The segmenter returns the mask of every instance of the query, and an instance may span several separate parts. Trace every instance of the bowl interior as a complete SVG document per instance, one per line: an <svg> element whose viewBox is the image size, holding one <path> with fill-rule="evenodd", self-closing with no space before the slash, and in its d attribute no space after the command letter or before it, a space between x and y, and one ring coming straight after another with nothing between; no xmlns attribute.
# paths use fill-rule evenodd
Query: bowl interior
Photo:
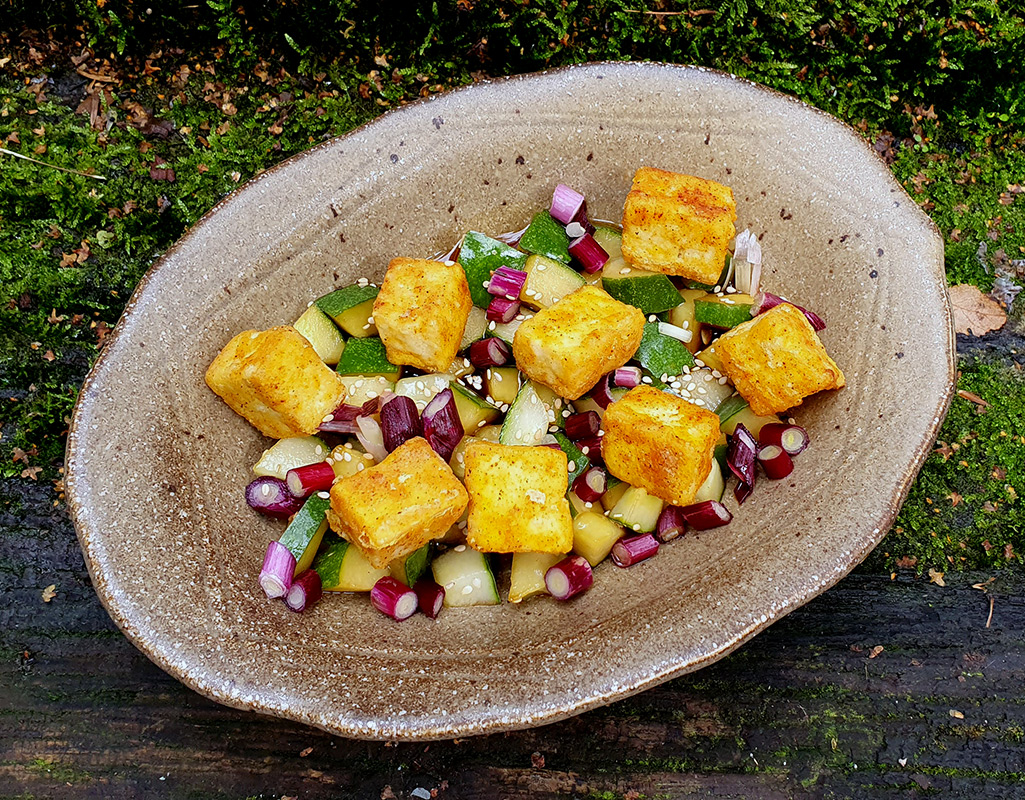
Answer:
<svg viewBox="0 0 1025 800"><path fill-rule="evenodd" d="M298 719L345 735L376 738L432 738L512 728L551 721L617 698L714 660L845 575L884 535L939 426L952 387L952 337L943 274L942 245L933 227L862 141L834 119L780 95L718 73L650 64L591 65L475 86L402 109L269 171L218 206L156 265L140 287L82 393L74 420L68 461L71 508L96 588L115 621L152 660L196 689L222 702ZM205 388L203 371L222 346L238 331L290 323L314 298L360 277L378 280L393 256L425 257L446 250L468 229L494 234L522 227L561 180L586 193L592 216L618 220L633 172L642 164L699 175L733 187L741 228L759 234L764 254L763 286L812 308L830 323L821 338L847 376L847 388L809 400L795 415L813 439L790 479L763 483L726 528L683 537L655 559L628 570L602 565L592 590L567 605L544 599L513 606L447 610L435 623L420 615L398 626L380 616L362 596L332 596L302 616L264 598L256 582L264 547L281 529L247 510L242 491L267 441Z"/></svg>

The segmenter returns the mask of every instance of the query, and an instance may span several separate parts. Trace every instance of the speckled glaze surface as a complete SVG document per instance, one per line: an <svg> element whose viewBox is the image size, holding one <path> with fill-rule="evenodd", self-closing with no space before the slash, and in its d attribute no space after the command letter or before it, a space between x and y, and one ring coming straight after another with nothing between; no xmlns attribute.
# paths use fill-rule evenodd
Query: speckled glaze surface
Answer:
<svg viewBox="0 0 1025 800"><path fill-rule="evenodd" d="M481 84L402 108L272 169L225 200L157 263L143 281L83 389L73 420L67 460L70 506L96 590L117 625L154 662L198 691L225 704L298 720L345 736L376 739L433 739L527 727L556 720L621 698L714 661L839 580L869 552L890 526L947 409L953 386L953 334L945 287L942 240L864 141L834 118L779 94L717 72L655 64L596 64ZM302 616L263 596L256 581L266 543L282 529L247 510L243 495L252 465L269 443L206 388L202 372L235 332L291 322L313 298L363 275L378 280L392 256L425 256L445 250L469 228L495 233L519 228L562 180L585 192L593 216L618 219L634 170L644 164L728 183L736 194L739 222L760 234L765 258L763 285L812 307L830 323L821 338L846 374L848 387L810 400L796 414L813 439L789 480L763 483L727 527L683 538L629 571L602 564L591 591L565 605L544 598L516 605L446 610L436 622L419 615L399 625L382 617L363 596L333 595Z"/></svg>

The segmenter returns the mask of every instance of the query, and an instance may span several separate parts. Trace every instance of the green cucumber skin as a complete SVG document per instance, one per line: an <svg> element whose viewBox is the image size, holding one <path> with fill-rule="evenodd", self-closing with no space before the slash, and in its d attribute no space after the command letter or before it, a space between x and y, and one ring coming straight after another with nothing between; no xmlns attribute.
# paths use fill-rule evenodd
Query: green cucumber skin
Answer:
<svg viewBox="0 0 1025 800"><path fill-rule="evenodd" d="M632 273L615 279L602 277L602 286L608 294L618 301L637 307L646 315L660 313L670 310L680 304L681 299L678 291L667 276L659 273L652 273L645 275L636 275Z"/></svg>
<svg viewBox="0 0 1025 800"><path fill-rule="evenodd" d="M728 445L724 444L715 445L713 457L718 464L721 472L725 476L729 474L729 469L727 461L727 455Z"/></svg>
<svg viewBox="0 0 1025 800"><path fill-rule="evenodd" d="M563 432L559 431L552 434L567 457L567 461L575 466L575 469L568 471L568 488L571 488L575 480L581 475L586 472L590 465L590 461L570 439Z"/></svg>
<svg viewBox="0 0 1025 800"><path fill-rule="evenodd" d="M715 412L719 417L721 422L724 422L748 406L747 401L739 395L735 395L725 399L716 407Z"/></svg>
<svg viewBox="0 0 1025 800"><path fill-rule="evenodd" d="M643 367L661 380L661 375L675 376L681 374L684 367L692 368L696 366L694 358L683 342L659 332L657 322L649 322L645 324L640 345L633 358Z"/></svg>
<svg viewBox="0 0 1025 800"><path fill-rule="evenodd" d="M519 242L519 246L525 251L543 256L569 265L570 259L568 248L569 240L564 227L554 220L548 211L542 210L535 215Z"/></svg>
<svg viewBox="0 0 1025 800"><path fill-rule="evenodd" d="M332 319L343 312L376 297L379 291L378 287L369 285L363 286L352 284L325 295L315 301L315 305Z"/></svg>
<svg viewBox="0 0 1025 800"><path fill-rule="evenodd" d="M293 518L279 540L280 544L286 546L299 563L321 526L325 523L326 510L331 506L329 496L321 497L321 493L327 496L326 492L317 492L310 496Z"/></svg>
<svg viewBox="0 0 1025 800"><path fill-rule="evenodd" d="M465 272L473 304L481 308L487 308L493 298L483 284L490 280L493 272L502 265L521 270L528 255L497 240L478 232L471 231L464 236L459 253L459 262Z"/></svg>
<svg viewBox="0 0 1025 800"><path fill-rule="evenodd" d="M619 258L622 254L622 235L620 231L604 226L596 226L593 236L595 240L608 254L610 259Z"/></svg>
<svg viewBox="0 0 1025 800"><path fill-rule="evenodd" d="M732 328L752 319L750 311L752 304L740 303L730 305L698 299L695 303L695 318L697 322L719 328Z"/></svg>
<svg viewBox="0 0 1025 800"><path fill-rule="evenodd" d="M335 534L332 538L323 542L315 558L311 567L320 576L323 587L337 586L346 551L351 544Z"/></svg>
<svg viewBox="0 0 1025 800"><path fill-rule="evenodd" d="M378 337L369 337L365 338L352 338L347 341L346 346L336 367L336 372L341 375L355 375L387 373L399 372L400 368L388 361L384 342Z"/></svg>
<svg viewBox="0 0 1025 800"><path fill-rule="evenodd" d="M430 542L407 556L403 565L407 585L412 586L421 578L426 571L430 562L431 549Z"/></svg>
<svg viewBox="0 0 1025 800"><path fill-rule="evenodd" d="M528 381L521 387L507 413L503 422L499 440L501 444L515 446L525 446L538 445L550 426L547 408L538 395L533 383ZM545 421L539 430L536 425L532 431L524 429L524 425L530 421L531 415L536 415L539 420L542 415ZM524 434L531 434L531 441L525 440ZM519 438L515 437L517 432L521 434ZM531 397L535 398L535 402L531 402Z"/></svg>

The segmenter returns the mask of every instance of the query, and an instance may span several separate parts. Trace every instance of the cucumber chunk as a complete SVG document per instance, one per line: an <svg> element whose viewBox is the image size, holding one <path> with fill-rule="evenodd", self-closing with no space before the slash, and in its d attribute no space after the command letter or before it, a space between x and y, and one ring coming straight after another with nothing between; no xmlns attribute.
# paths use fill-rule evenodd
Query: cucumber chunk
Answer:
<svg viewBox="0 0 1025 800"><path fill-rule="evenodd" d="M376 464L375 460L372 456L349 445L342 444L335 447L332 451L331 463L336 479L347 477Z"/></svg>
<svg viewBox="0 0 1025 800"><path fill-rule="evenodd" d="M519 247L526 252L543 256L569 265L570 257L568 248L569 239L563 226L553 219L548 211L542 210L535 215L519 241Z"/></svg>
<svg viewBox="0 0 1025 800"><path fill-rule="evenodd" d="M688 351L686 345L678 339L659 332L659 322L646 322L644 328L641 342L637 352L633 357L639 364L661 380L663 375L670 377L682 374L684 367L691 368L695 366L694 356Z"/></svg>
<svg viewBox="0 0 1025 800"><path fill-rule="evenodd" d="M585 281L583 276L568 266L545 256L533 255L526 260L525 267L527 277L520 295L520 301L535 308L543 308L553 305L561 299L584 285Z"/></svg>
<svg viewBox="0 0 1025 800"><path fill-rule="evenodd" d="M550 424L549 409L540 398L533 382L528 380L520 389L506 416L501 432L500 440L501 444L531 446L538 445L547 433Z"/></svg>
<svg viewBox="0 0 1025 800"><path fill-rule="evenodd" d="M399 379L401 367L393 364L388 360L385 345L379 337L362 338L349 340L335 370L341 375L360 375L366 377L382 377L393 382Z"/></svg>
<svg viewBox="0 0 1025 800"><path fill-rule="evenodd" d="M311 566L328 526L326 515L327 510L330 506L329 492L317 492L310 496L293 518L279 540L292 554L296 560L295 575L299 575Z"/></svg>
<svg viewBox="0 0 1025 800"><path fill-rule="evenodd" d="M753 413L744 400L743 406L729 414L719 414L718 408L716 412L720 417L720 430L728 435L733 435L738 424L743 424L748 431L757 439L762 428L765 424L780 422L777 416L759 416Z"/></svg>
<svg viewBox="0 0 1025 800"><path fill-rule="evenodd" d="M667 311L676 307L681 301L680 294L667 275L632 267L621 257L609 259L602 271L602 288L615 299L638 308L647 315Z"/></svg>
<svg viewBox="0 0 1025 800"><path fill-rule="evenodd" d="M688 350L693 354L698 352L701 348L700 325L695 314L695 301L699 298L703 297L707 294L703 290L683 289L679 291L680 303L670 311L669 322L678 327L693 331L694 335L689 343L685 343Z"/></svg>
<svg viewBox="0 0 1025 800"><path fill-rule="evenodd" d="M415 401L418 411L422 412L426 406L434 396L448 388L454 379L452 374L444 373L431 373L428 374L404 378L396 382L393 392L397 395L409 397Z"/></svg>
<svg viewBox="0 0 1025 800"><path fill-rule="evenodd" d="M734 389L728 382L720 384L710 368L705 367L691 370L689 374L681 379L681 385L679 389L672 392L695 404L714 411L720 404L733 395Z"/></svg>
<svg viewBox="0 0 1025 800"><path fill-rule="evenodd" d="M410 587L414 585L426 571L430 562L431 544L427 543L415 551L402 558L396 559L389 564L389 571L392 577Z"/></svg>
<svg viewBox="0 0 1025 800"><path fill-rule="evenodd" d="M720 329L728 329L736 326L751 319L750 309L753 303L753 298L746 294L736 293L724 295L708 294L695 300L695 317L698 322Z"/></svg>
<svg viewBox="0 0 1025 800"><path fill-rule="evenodd" d="M368 320L372 315L373 303L379 291L378 287L353 284L330 293L316 300L315 304L340 327L351 336L362 338L377 335L376 327Z"/></svg>
<svg viewBox="0 0 1025 800"><path fill-rule="evenodd" d="M490 367L485 374L485 384L488 397L497 404L504 404L511 405L514 401L519 389L519 370L515 367Z"/></svg>
<svg viewBox="0 0 1025 800"><path fill-rule="evenodd" d="M610 475L609 474L606 492L602 495L601 502L602 508L606 511L611 511L630 487L630 485Z"/></svg>
<svg viewBox="0 0 1025 800"><path fill-rule="evenodd" d="M309 307L292 326L308 340L317 354L326 364L333 365L337 363L344 349L345 343L344 337L333 320L324 313L315 303Z"/></svg>
<svg viewBox="0 0 1025 800"><path fill-rule="evenodd" d="M718 462L713 458L712 464L708 477L697 490L692 502L696 503L710 500L719 501L721 500L725 490L725 484L722 471Z"/></svg>
<svg viewBox="0 0 1025 800"><path fill-rule="evenodd" d="M340 381L346 389L346 397L344 402L350 405L361 406L368 400L382 396L385 392L393 390L395 382L384 377L376 376L351 375L340 377Z"/></svg>
<svg viewBox="0 0 1025 800"><path fill-rule="evenodd" d="M596 226L593 236L596 242L604 249L611 259L622 257L622 233L618 230L605 226Z"/></svg>
<svg viewBox="0 0 1025 800"><path fill-rule="evenodd" d="M624 493L610 513L610 517L619 522L630 531L647 533L655 530L658 518L663 508L663 500L647 493L643 488L631 486Z"/></svg>
<svg viewBox="0 0 1025 800"><path fill-rule="evenodd" d="M323 591L369 592L379 579L390 574L387 568L378 569L371 566L359 549L333 533L324 543L313 562L312 567L321 578Z"/></svg>
<svg viewBox="0 0 1025 800"><path fill-rule="evenodd" d="M622 526L598 511L588 510L576 516L573 521L573 552L584 557L592 567L596 566L607 557L616 541L627 533Z"/></svg>
<svg viewBox="0 0 1025 800"><path fill-rule="evenodd" d="M464 330L459 348L460 352L468 348L470 345L484 337L487 331L488 323L485 310L477 306L472 306L470 310Z"/></svg>
<svg viewBox="0 0 1025 800"><path fill-rule="evenodd" d="M521 270L528 255L482 233L471 231L464 236L460 247L459 262L465 272L473 304L485 310L492 299L486 287L493 272L502 265Z"/></svg>
<svg viewBox="0 0 1025 800"><path fill-rule="evenodd" d="M289 437L278 441L264 452L252 471L258 476L273 476L284 480L289 470L327 459L328 449L323 440L315 436L304 436L302 437Z"/></svg>
<svg viewBox="0 0 1025 800"><path fill-rule="evenodd" d="M566 455L568 464L568 487L571 487L574 481L590 467L590 459L562 432L553 432L552 435Z"/></svg>
<svg viewBox="0 0 1025 800"><path fill-rule="evenodd" d="M535 595L547 593L545 575L546 571L564 558L562 554L538 553L514 553L512 557L508 601L515 604Z"/></svg>
<svg viewBox="0 0 1025 800"><path fill-rule="evenodd" d="M461 607L479 605L497 605L501 602L495 578L486 555L462 544L437 556L430 565L435 581L445 589L444 606L449 607Z"/></svg>
<svg viewBox="0 0 1025 800"><path fill-rule="evenodd" d="M489 328L491 333L512 346L515 334L522 323L533 316L533 313L525 311L515 317L510 323L493 323L495 328Z"/></svg>
<svg viewBox="0 0 1025 800"><path fill-rule="evenodd" d="M455 404L465 434L472 435L485 425L497 419L501 414L501 410L481 397L460 384L454 382L449 385L452 390Z"/></svg>
<svg viewBox="0 0 1025 800"><path fill-rule="evenodd" d="M720 358L715 352L715 344L712 343L695 354L695 359L702 362L705 366L724 374L724 366Z"/></svg>

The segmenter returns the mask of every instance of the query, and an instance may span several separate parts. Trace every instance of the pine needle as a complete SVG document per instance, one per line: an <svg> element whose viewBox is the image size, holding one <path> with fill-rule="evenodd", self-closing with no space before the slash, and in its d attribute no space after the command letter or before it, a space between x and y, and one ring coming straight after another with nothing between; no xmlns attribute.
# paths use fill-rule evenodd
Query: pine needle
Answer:
<svg viewBox="0 0 1025 800"><path fill-rule="evenodd" d="M28 161L38 165L83 177L96 179L103 181L107 180L106 177L82 172L47 163L14 151L4 148L0 148L1 153Z"/></svg>

